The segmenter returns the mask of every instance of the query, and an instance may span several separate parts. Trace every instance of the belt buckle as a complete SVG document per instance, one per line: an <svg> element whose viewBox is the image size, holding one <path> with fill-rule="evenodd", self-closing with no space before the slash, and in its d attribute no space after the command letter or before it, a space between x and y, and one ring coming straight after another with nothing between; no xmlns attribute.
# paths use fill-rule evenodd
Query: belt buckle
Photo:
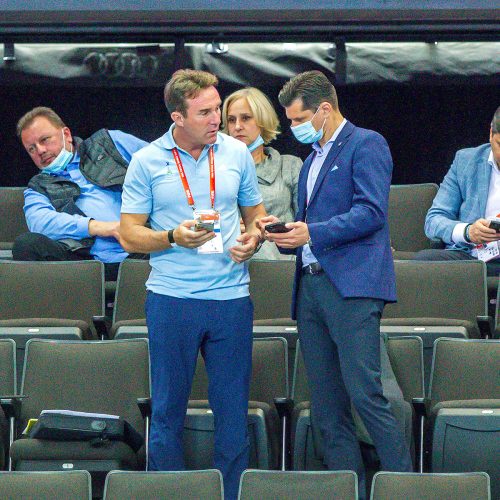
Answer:
<svg viewBox="0 0 500 500"><path fill-rule="evenodd" d="M315 275L320 274L323 270L319 262L315 262L313 263L308 265L303 268L303 272L306 274Z"/></svg>

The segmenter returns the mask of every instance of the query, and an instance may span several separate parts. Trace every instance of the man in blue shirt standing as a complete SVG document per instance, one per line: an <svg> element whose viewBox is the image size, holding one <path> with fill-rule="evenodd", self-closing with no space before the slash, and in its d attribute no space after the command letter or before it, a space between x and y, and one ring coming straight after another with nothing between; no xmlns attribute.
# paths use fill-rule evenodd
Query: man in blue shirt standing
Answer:
<svg viewBox="0 0 500 500"><path fill-rule="evenodd" d="M217 77L204 71L178 70L165 86L165 103L173 122L167 133L133 156L124 184L121 224L121 241L127 251L150 253L152 270L147 283L146 315L149 334L152 388L152 415L149 470L183 470L182 432L198 351L204 356L209 382L209 399L215 420L214 464L223 474L227 499L236 499L240 474L248 465L247 414L251 368L253 307L249 297L247 261L260 246L262 235L255 222L265 214L252 158L244 143L218 132L221 120L221 99L216 89ZM239 211L247 231L240 235ZM149 218L151 228L144 227Z"/></svg>
<svg viewBox="0 0 500 500"><path fill-rule="evenodd" d="M133 153L147 145L145 141L120 131L100 130L84 141L72 135L70 130L52 109L45 107L37 107L25 114L18 122L17 133L23 145L40 172L30 180L25 195L24 211L30 232L20 236L14 243L13 256L14 260L69 260L96 259L105 263L106 279L116 279L118 264L129 255L119 244L121 195L121 188L128 164Z"/></svg>

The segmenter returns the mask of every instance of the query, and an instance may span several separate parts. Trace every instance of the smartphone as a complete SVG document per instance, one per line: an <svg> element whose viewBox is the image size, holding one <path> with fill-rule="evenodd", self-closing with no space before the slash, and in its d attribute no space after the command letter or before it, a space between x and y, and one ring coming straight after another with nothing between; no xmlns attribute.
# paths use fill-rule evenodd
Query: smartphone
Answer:
<svg viewBox="0 0 500 500"><path fill-rule="evenodd" d="M494 229L497 231L495 232L500 232L500 218L492 218L494 219L490 219L490 222L489 227Z"/></svg>
<svg viewBox="0 0 500 500"><path fill-rule="evenodd" d="M286 233L292 230L292 228L287 228L284 222L277 222L275 223L269 224L265 226L265 230L270 233Z"/></svg>
<svg viewBox="0 0 500 500"><path fill-rule="evenodd" d="M212 221L197 221L195 225L195 230L197 231L201 230L214 231L214 222Z"/></svg>

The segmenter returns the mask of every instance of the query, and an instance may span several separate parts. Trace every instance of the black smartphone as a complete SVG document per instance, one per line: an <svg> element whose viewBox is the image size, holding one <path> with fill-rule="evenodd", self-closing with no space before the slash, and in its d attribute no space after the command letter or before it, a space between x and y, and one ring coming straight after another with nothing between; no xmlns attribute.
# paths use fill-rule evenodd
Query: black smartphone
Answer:
<svg viewBox="0 0 500 500"><path fill-rule="evenodd" d="M265 226L265 230L270 233L286 233L292 230L292 228L290 228L286 227L285 223L281 222L277 222L275 223L269 224Z"/></svg>
<svg viewBox="0 0 500 500"><path fill-rule="evenodd" d="M490 219L490 222L489 227L494 229L497 231L495 232L500 232L500 218L493 218L495 219Z"/></svg>

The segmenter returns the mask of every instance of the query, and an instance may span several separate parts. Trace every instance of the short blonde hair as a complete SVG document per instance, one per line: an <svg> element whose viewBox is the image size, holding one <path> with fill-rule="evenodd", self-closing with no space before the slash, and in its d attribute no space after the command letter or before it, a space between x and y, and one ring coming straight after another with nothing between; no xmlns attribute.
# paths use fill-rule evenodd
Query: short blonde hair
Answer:
<svg viewBox="0 0 500 500"><path fill-rule="evenodd" d="M57 128L65 128L66 126L60 117L56 114L52 108L39 106L34 108L28 112L23 115L19 120L16 127L16 132L19 139L21 139L21 135L24 130L30 126L31 126L35 119L41 116L45 118L53 125Z"/></svg>
<svg viewBox="0 0 500 500"><path fill-rule="evenodd" d="M251 87L247 87L231 93L224 101L222 112L223 132L228 133L228 125L227 121L229 108L236 100L242 99L246 99L257 125L261 130L261 135L265 144L275 139L280 132L279 127L279 120L276 112L267 96L257 88Z"/></svg>

